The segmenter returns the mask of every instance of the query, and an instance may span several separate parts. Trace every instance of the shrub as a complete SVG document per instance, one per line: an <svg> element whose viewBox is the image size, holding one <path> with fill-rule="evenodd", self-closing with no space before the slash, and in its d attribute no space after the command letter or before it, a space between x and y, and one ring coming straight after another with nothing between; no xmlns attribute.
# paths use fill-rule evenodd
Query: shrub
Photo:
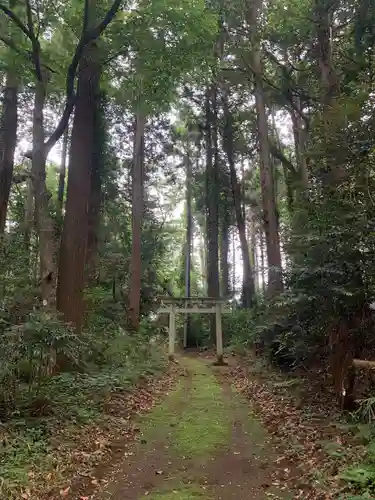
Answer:
<svg viewBox="0 0 375 500"><path fill-rule="evenodd" d="M254 310L242 309L235 309L229 314L225 314L222 319L223 327L223 341L225 345L231 345L232 347L241 345L248 348L253 346L257 337L257 333L255 327L255 316L256 314Z"/></svg>
<svg viewBox="0 0 375 500"><path fill-rule="evenodd" d="M77 369L81 363L86 346L82 338L76 335L70 326L62 322L58 316L38 311L29 314L26 322L4 330L0 335L0 340L2 347L0 354L0 400L1 416L4 417L8 411L13 409L18 392L25 384L28 391L36 389L55 372L58 363L62 362L71 369Z"/></svg>

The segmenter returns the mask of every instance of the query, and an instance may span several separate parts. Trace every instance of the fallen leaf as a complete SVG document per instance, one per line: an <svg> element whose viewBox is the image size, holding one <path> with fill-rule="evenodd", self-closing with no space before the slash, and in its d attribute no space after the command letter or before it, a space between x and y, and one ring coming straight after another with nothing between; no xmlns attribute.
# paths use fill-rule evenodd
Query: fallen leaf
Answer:
<svg viewBox="0 0 375 500"><path fill-rule="evenodd" d="M66 497L69 493L70 489L70 486L65 489L60 490L60 496Z"/></svg>

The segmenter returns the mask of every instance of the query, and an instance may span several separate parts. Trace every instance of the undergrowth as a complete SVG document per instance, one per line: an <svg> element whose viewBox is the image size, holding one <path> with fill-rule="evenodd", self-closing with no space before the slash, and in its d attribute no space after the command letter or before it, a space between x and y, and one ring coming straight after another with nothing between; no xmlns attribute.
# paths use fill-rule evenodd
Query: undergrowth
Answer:
<svg viewBox="0 0 375 500"><path fill-rule="evenodd" d="M54 452L56 436L61 428L72 426L80 427L100 420L105 410L105 403L111 394L130 390L141 378L147 378L162 371L165 365L164 354L161 347L150 344L147 333L142 332L136 336L129 336L113 323L110 330L100 333L93 328L90 333L85 333L78 337L57 318L33 314L25 324L2 333L3 351L1 356L0 421L0 499L32 498L28 492L28 484L51 474L58 475L60 457ZM51 371L52 363L61 360L61 368L56 374Z"/></svg>
<svg viewBox="0 0 375 500"><path fill-rule="evenodd" d="M375 498L375 428L372 421L366 424L360 423L364 416L361 409L353 416L357 421L357 439L361 441L365 447L364 457L355 464L343 469L340 474L342 481L346 482L351 493L341 497L346 500L353 500L371 498Z"/></svg>

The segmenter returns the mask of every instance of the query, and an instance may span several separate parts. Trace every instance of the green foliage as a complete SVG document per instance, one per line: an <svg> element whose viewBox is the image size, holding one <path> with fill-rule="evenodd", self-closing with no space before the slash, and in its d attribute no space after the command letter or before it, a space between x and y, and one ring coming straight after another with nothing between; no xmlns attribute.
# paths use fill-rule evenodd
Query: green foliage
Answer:
<svg viewBox="0 0 375 500"><path fill-rule="evenodd" d="M115 392L131 390L140 379L154 377L164 369L165 359L163 351L158 345L150 344L147 335L129 336L119 328L93 335L86 334L76 337L68 327L55 318L48 318L44 315L34 315L22 330L32 338L20 337L27 342L23 347L21 340L10 350L14 355L16 347L21 358L8 359L6 366L10 377L6 385L2 385L2 399L8 387L13 387L12 400L1 404L1 409L7 409L7 419L3 427L4 437L0 457L1 482L0 491L0 498L19 498L18 493L21 487L26 487L30 480L28 473L29 469L45 474L55 469L57 457L52 453L52 443L57 429L62 426L77 425L81 426L102 418L105 403L109 396ZM50 346L54 346L67 357L73 352L72 362L80 362L76 369L48 376L40 369L49 363ZM22 362L27 364L23 368L29 380L33 375L32 382L24 383L15 375L21 374L18 369ZM37 363L39 357L47 363ZM2 357L2 366L5 361Z"/></svg>
<svg viewBox="0 0 375 500"><path fill-rule="evenodd" d="M25 323L4 330L1 335L0 340L2 347L0 358L0 381L1 387L0 398L3 417L14 408L16 398L22 384L27 384L29 391L39 387L54 371L59 360L64 359L64 365L76 368L80 365L82 355L85 345L81 338L67 325L61 322L56 316L44 313L30 313Z"/></svg>
<svg viewBox="0 0 375 500"><path fill-rule="evenodd" d="M213 342L210 338L210 322L212 318L208 315L201 315L191 314L189 321L189 332L188 341L190 346L197 347L203 347L211 344Z"/></svg>
<svg viewBox="0 0 375 500"><path fill-rule="evenodd" d="M235 309L229 314L225 314L222 319L223 329L223 343L232 347L238 347L241 345L246 348L252 347L257 337L257 333L255 327L255 311L251 311L246 309Z"/></svg>
<svg viewBox="0 0 375 500"><path fill-rule="evenodd" d="M364 421L370 425L374 424L375 420L375 397L370 397L360 401L360 405L357 411L356 410L356 415L361 419L359 420Z"/></svg>
<svg viewBox="0 0 375 500"><path fill-rule="evenodd" d="M359 488L367 490L366 491L367 494L374 490L375 484L375 469L374 465L370 466L355 467L348 469L340 475L341 479L342 479L353 484Z"/></svg>
<svg viewBox="0 0 375 500"><path fill-rule="evenodd" d="M375 441L371 439L366 448L366 460L364 463L349 467L344 470L340 473L340 478L344 481L348 482L354 489L354 490L362 495L357 498L372 498L375 493ZM356 498L354 497L346 497L349 498Z"/></svg>

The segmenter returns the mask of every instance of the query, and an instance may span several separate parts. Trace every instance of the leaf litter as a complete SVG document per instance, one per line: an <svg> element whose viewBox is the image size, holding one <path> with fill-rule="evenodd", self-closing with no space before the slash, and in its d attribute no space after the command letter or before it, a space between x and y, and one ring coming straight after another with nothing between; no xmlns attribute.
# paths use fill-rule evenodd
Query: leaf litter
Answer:
<svg viewBox="0 0 375 500"><path fill-rule="evenodd" d="M74 424L66 425L62 422L55 427L49 455L54 466L46 473L37 468L28 472L29 485L20 492L20 498L27 500L56 500L60 499L75 500L90 500L94 491L102 484L106 469L111 467L114 461L122 457L132 455L135 442L139 439L139 427L134 423L137 416L150 410L167 393L171 390L175 383L179 369L178 365L173 365L161 376L143 381L128 392L116 392L108 395L103 407L103 412L98 419L84 425Z"/></svg>
<svg viewBox="0 0 375 500"><path fill-rule="evenodd" d="M226 375L237 392L248 399L261 422L267 430L272 441L277 443L278 463L292 464L275 470L273 480L274 484L282 484L294 492L294 498L304 500L328 500L336 498L348 488L339 481L339 470L363 458L365 451L363 446L342 422L332 395L319 390L307 379L303 379L305 397L303 401L290 389L295 385L282 382L283 375L273 372L252 374L248 368L255 360L241 360L236 357L235 364L230 367ZM333 443L340 452L332 453L329 445Z"/></svg>

